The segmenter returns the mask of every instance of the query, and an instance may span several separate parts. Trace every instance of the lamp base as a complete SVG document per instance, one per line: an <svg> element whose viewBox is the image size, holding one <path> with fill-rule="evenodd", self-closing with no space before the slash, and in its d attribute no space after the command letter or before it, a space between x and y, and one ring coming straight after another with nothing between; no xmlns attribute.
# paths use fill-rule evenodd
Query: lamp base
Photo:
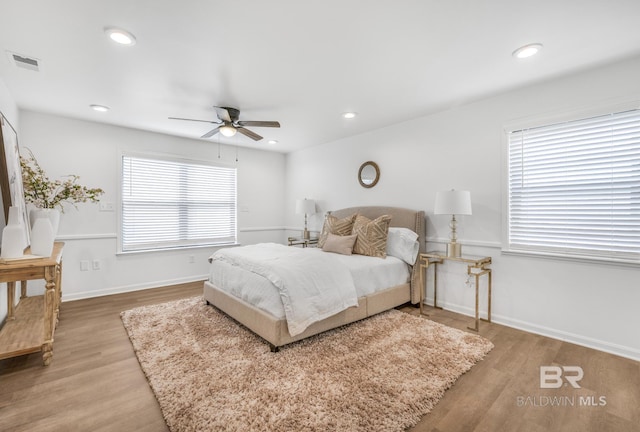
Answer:
<svg viewBox="0 0 640 432"><path fill-rule="evenodd" d="M461 244L460 244L456 242L451 242L446 244L446 253L447 257L453 258L457 258L461 257Z"/></svg>
<svg viewBox="0 0 640 432"><path fill-rule="evenodd" d="M305 228L303 232L303 237L305 240L309 240L310 238L310 231L309 231Z"/></svg>

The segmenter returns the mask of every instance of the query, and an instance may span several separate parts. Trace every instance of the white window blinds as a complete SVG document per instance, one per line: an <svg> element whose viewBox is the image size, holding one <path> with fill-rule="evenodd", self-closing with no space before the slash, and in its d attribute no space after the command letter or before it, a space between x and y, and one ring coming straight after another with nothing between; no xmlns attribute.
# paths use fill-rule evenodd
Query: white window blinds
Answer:
<svg viewBox="0 0 640 432"><path fill-rule="evenodd" d="M121 248L123 252L129 251L159 249L203 245L236 243L236 168L212 165L212 164L146 157L136 157L124 155L122 159Z"/></svg>
<svg viewBox="0 0 640 432"><path fill-rule="evenodd" d="M640 257L640 109L617 113L524 130L513 131L508 134L509 161L508 250L518 250L625 259L637 261Z"/></svg>

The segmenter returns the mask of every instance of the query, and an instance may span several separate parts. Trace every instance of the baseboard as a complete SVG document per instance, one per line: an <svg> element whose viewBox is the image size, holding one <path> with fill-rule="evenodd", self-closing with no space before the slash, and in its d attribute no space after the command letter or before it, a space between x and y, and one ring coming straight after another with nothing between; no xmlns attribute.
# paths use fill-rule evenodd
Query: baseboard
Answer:
<svg viewBox="0 0 640 432"><path fill-rule="evenodd" d="M638 361L640 361L640 350L633 348L604 341L572 333L566 332L511 318L493 313L492 316L492 322L498 324L535 334L559 340L594 349ZM475 318L475 310L471 308L454 304L438 302L438 306L450 311L474 318ZM480 317L486 317L486 313L481 310ZM428 304L432 304L433 299L426 298Z"/></svg>
<svg viewBox="0 0 640 432"><path fill-rule="evenodd" d="M179 284L203 281L207 279L209 275L202 275L198 276L195 276L143 283L109 288L98 290L86 291L75 293L65 295L63 291L62 301L64 302L104 296L124 293L162 287Z"/></svg>
<svg viewBox="0 0 640 432"><path fill-rule="evenodd" d="M640 350L629 347L608 342L554 329L509 318L492 314L492 321L499 324L536 334L572 343L623 357L631 359L636 361L640 361Z"/></svg>

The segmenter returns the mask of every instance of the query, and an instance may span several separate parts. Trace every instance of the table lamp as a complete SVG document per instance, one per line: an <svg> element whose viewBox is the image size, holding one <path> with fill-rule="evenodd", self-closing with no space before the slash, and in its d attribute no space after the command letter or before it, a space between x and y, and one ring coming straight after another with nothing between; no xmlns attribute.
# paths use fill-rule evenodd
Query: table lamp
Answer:
<svg viewBox="0 0 640 432"><path fill-rule="evenodd" d="M446 248L446 253L448 257L461 257L461 244L457 243L456 227L457 223L456 219L456 215L472 215L470 195L470 191L462 191L452 190L450 191L437 192L436 195L434 214L450 214L452 217L449 225L451 229L450 240Z"/></svg>
<svg viewBox="0 0 640 432"><path fill-rule="evenodd" d="M304 221L304 225L303 238L306 240L310 239L310 234L307 228L307 215L315 213L315 201L310 199L298 199L296 202L296 214L304 214L305 218Z"/></svg>

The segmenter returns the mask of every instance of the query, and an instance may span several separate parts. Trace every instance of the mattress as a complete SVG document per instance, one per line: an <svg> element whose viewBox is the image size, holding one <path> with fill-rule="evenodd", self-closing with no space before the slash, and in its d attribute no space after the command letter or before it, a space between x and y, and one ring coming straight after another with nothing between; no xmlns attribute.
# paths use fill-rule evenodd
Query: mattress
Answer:
<svg viewBox="0 0 640 432"><path fill-rule="evenodd" d="M278 289L267 279L257 274L229 264L222 261L215 260L211 263L209 280L214 286L247 302L279 319L285 318L285 313ZM409 282L410 278L410 268L404 261L388 255L385 259L360 255L348 255L332 254L348 268L353 278L358 297L366 296L372 293ZM329 253L317 248L307 248L305 253Z"/></svg>

